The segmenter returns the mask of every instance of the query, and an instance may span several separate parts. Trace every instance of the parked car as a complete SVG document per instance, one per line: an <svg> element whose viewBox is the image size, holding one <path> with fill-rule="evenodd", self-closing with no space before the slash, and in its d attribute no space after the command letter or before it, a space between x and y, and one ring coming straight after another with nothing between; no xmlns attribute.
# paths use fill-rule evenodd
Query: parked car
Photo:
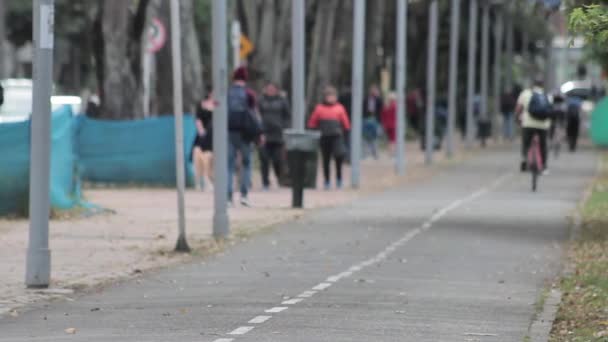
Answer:
<svg viewBox="0 0 608 342"><path fill-rule="evenodd" d="M32 80L28 79L8 79L0 81L4 90L4 103L0 108L0 123L15 122L25 121L31 116L32 110L33 86ZM51 96L51 110L55 110L62 106L67 105L72 106L72 112L79 115L82 111L82 101L80 97L76 96Z"/></svg>

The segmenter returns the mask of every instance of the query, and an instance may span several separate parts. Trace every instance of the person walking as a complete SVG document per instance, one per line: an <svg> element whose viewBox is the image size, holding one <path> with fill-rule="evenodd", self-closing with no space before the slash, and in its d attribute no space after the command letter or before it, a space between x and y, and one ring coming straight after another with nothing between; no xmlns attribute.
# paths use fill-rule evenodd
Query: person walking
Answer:
<svg viewBox="0 0 608 342"><path fill-rule="evenodd" d="M409 126L416 132L419 134L422 134L422 127L420 118L424 117L425 109L424 99L424 95L420 89L416 88L408 93L406 97L406 101L408 122Z"/></svg>
<svg viewBox="0 0 608 342"><path fill-rule="evenodd" d="M336 186L338 189L342 187L342 166L346 150L344 139L345 133L349 131L351 127L347 112L342 104L338 103L337 92L333 86L327 86L324 91L324 101L316 106L309 120L308 125L309 129L318 129L321 134L320 146L321 150L324 179L324 186L327 191L331 188L330 165L332 158L335 160L336 170Z"/></svg>
<svg viewBox="0 0 608 342"><path fill-rule="evenodd" d="M275 175L278 181L283 176L284 152L284 142L283 131L290 126L291 115L288 100L279 94L279 89L276 84L269 82L264 89L264 93L259 102L258 107L260 113L265 139L264 144L259 147L259 153L263 190L269 190L270 186L270 171L271 165L274 170Z"/></svg>
<svg viewBox="0 0 608 342"><path fill-rule="evenodd" d="M240 156L240 190L241 196L240 201L241 205L248 207L250 204L248 197L249 190L251 185L252 147L252 142L263 142L263 137L260 123L255 112L256 101L255 94L252 90L247 87L248 75L247 68L241 67L236 69L233 75L233 82L228 91L228 127L229 131L228 166L228 197L231 204L233 200L233 190L234 176L238 157Z"/></svg>
<svg viewBox="0 0 608 342"><path fill-rule="evenodd" d="M213 190L213 185L211 180L212 176L213 160L213 154L212 115L217 105L215 99L211 90L209 90L205 98L200 104L197 109L195 122L197 133L192 152L192 157L195 173L195 185L197 190Z"/></svg>
<svg viewBox="0 0 608 342"><path fill-rule="evenodd" d="M364 156L371 155L374 159L378 159L378 147L377 142L379 135L381 115L384 106L379 87L376 85L372 85L369 90L369 93L364 104L364 118L362 128L364 152Z"/></svg>
<svg viewBox="0 0 608 342"><path fill-rule="evenodd" d="M543 174L548 174L548 157L547 143L548 131L551 125L551 118L552 110L547 96L543 88L544 82L541 78L535 80L532 88L524 90L520 95L517 101L516 111L522 126L522 148L521 152L522 156L521 169L522 172L527 170L527 155L535 136L538 136L540 142L541 156L544 168Z"/></svg>
<svg viewBox="0 0 608 342"><path fill-rule="evenodd" d="M396 138L397 114L397 102L395 93L390 93L388 99L388 104L382 112L381 118L381 122L388 139L389 143L389 148L392 156L395 149Z"/></svg>
<svg viewBox="0 0 608 342"><path fill-rule="evenodd" d="M504 92L501 98L501 111L503 119L503 139L510 141L514 139L514 124L515 126L514 117L516 107L516 103L517 99L515 94L515 90Z"/></svg>
<svg viewBox="0 0 608 342"><path fill-rule="evenodd" d="M566 130L569 147L570 152L576 152L577 146L580 130L581 112L582 104L583 100L579 97L573 96L569 96L566 101Z"/></svg>

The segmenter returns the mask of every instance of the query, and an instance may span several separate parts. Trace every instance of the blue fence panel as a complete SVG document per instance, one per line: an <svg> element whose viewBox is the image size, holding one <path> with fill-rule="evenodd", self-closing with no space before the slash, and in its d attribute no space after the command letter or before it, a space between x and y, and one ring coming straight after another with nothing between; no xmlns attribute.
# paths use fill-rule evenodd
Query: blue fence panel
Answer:
<svg viewBox="0 0 608 342"><path fill-rule="evenodd" d="M124 184L145 184L174 185L176 181L174 119L173 115L132 121L117 121L99 120L83 117L78 118L76 141L77 141L78 171L83 180L94 182L102 182ZM193 116L187 114L184 118L184 156L188 166L189 156L196 132ZM191 167L186 167L188 179L192 178Z"/></svg>
<svg viewBox="0 0 608 342"><path fill-rule="evenodd" d="M13 214L27 214L29 193L30 143L30 120L25 122L4 124L0 124L0 215ZM80 194L74 172L73 123L73 116L70 107L66 106L54 112L52 116L52 129L50 195L51 207L57 209L69 209L80 203Z"/></svg>

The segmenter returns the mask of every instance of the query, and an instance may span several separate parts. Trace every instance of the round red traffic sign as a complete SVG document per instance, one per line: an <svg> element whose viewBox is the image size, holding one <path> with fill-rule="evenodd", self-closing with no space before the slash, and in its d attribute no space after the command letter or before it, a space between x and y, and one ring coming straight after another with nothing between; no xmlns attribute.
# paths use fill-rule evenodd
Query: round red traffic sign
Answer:
<svg viewBox="0 0 608 342"><path fill-rule="evenodd" d="M153 18L150 26L148 32L148 51L151 53L156 53L163 48L166 42L167 38L167 32L166 28L164 24L161 20L157 18Z"/></svg>

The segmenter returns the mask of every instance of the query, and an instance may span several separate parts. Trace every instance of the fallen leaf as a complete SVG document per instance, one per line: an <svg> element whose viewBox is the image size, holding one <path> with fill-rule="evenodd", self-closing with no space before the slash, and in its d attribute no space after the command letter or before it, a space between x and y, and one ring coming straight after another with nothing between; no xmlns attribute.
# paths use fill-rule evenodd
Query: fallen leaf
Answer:
<svg viewBox="0 0 608 342"><path fill-rule="evenodd" d="M76 328L67 328L66 330L65 328L65 333L68 334L75 334L76 332Z"/></svg>

